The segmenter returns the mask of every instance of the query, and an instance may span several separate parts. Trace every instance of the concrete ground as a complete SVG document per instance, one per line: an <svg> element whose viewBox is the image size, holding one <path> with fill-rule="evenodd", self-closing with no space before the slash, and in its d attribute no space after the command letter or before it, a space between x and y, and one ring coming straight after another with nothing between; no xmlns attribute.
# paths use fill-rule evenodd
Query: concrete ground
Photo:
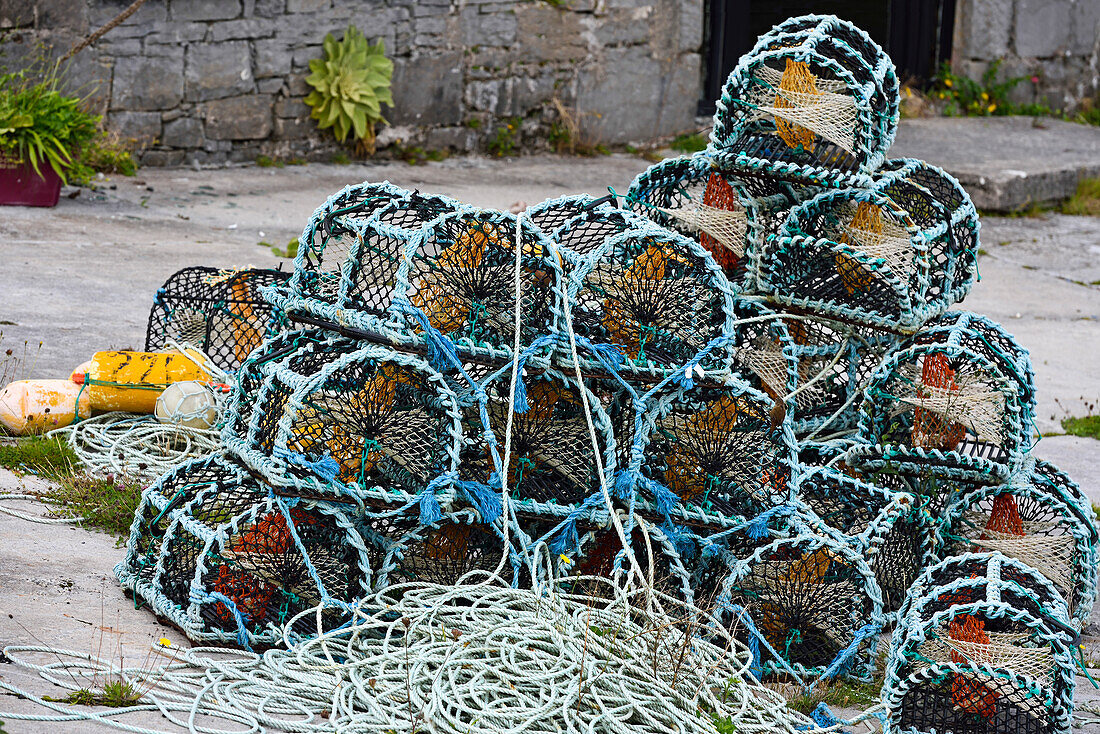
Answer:
<svg viewBox="0 0 1100 734"><path fill-rule="evenodd" d="M446 194L480 205L500 208L574 192L604 193L609 185L621 192L648 163L637 157L618 155L589 159L545 157L499 160L461 158L414 167L402 163L341 166L315 164L281 169L142 170L136 178L111 178L99 192L83 191L51 210L0 208L0 350L31 348L15 377L63 377L98 349L143 347L145 323L153 293L175 270L188 265L291 267L257 242L283 245L298 234L312 211L342 186L364 180L388 180L402 186ZM1040 431L1057 432L1062 416L1085 414L1100 396L1100 220L1052 215L1039 219L984 219L982 234L981 281L963 306L999 321L1031 351L1037 374ZM107 536L69 527L45 527L0 514L0 645L43 643L84 652L122 647L125 664L141 664L150 640L163 636L182 643L179 633L158 626L145 610L136 611L112 579L111 569L123 554ZM1100 504L1100 445L1090 439L1046 437L1035 452L1061 466ZM96 725L22 723L8 719L6 733L99 731ZM0 664L0 680L45 690L13 666ZM32 711L31 703L0 694L0 711ZM0 470L0 491L18 491L24 481ZM1080 700L1096 695L1082 678ZM153 716L130 722L165 726Z"/></svg>

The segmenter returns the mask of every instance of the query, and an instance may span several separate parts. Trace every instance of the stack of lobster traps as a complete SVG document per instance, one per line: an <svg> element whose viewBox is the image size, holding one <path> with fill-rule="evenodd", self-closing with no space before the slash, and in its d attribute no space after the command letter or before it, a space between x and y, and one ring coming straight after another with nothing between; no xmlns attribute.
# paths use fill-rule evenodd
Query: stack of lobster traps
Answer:
<svg viewBox="0 0 1100 734"><path fill-rule="evenodd" d="M1030 458L1035 385L1027 352L988 318L949 309L966 296L976 277L979 221L968 195L948 173L921 161L887 158L898 120L898 85L892 62L863 31L830 15L789 19L760 38L726 81L707 151L657 164L638 176L623 197L563 196L514 215L376 182L347 187L319 207L304 230L293 274L259 289L267 308L290 325L237 364L220 454L176 468L146 491L119 578L194 638L268 646L309 633L302 615L321 604L336 621L365 591L408 579L453 584L471 571L498 572L517 586L559 583L598 593L584 576L626 577L629 567L646 569L654 588L690 603L746 641L756 654L756 674L792 678L807 687L839 675L871 680L883 626L897 624L885 696L896 730L944 732L943 723L986 716L975 731L1007 731L1032 713L1062 722L1067 706L1065 635L1086 620L1096 592L1096 521L1076 486L1055 468ZM994 657L976 673L957 661L956 641L1040 651ZM1035 700L1011 688L1047 662L1025 687ZM1029 672L1010 668L1029 654Z"/></svg>

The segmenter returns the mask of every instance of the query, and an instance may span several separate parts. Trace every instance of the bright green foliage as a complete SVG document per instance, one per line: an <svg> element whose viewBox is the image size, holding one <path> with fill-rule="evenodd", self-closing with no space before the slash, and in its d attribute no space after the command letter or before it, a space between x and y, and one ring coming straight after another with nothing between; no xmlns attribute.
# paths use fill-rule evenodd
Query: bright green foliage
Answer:
<svg viewBox="0 0 1100 734"><path fill-rule="evenodd" d="M678 134L670 144L670 148L675 151L685 154L689 154L704 150L707 146L707 138L703 135L699 133L693 134Z"/></svg>
<svg viewBox="0 0 1100 734"><path fill-rule="evenodd" d="M1100 439L1100 415L1090 415L1083 417L1072 417L1066 418L1061 421L1061 425L1067 434L1082 437Z"/></svg>
<svg viewBox="0 0 1100 734"><path fill-rule="evenodd" d="M41 175L41 164L46 163L67 183L66 173L79 158L82 150L96 135L99 117L84 110L80 99L66 96L59 91L57 74L55 68L36 80L28 71L0 74L0 154L21 161L28 161L35 171Z"/></svg>
<svg viewBox="0 0 1100 734"><path fill-rule="evenodd" d="M934 92L941 99L947 102L943 112L948 116L963 115L983 116L1010 115L1017 111L1008 98L1008 94L1026 77L1013 77L1000 82L996 81L1001 61L992 62L982 75L981 80L974 80L953 72L949 64L945 62L935 80Z"/></svg>
<svg viewBox="0 0 1100 734"><path fill-rule="evenodd" d="M359 144L368 154L374 151L375 125L385 121L381 112L381 104L393 106L391 86L393 63L385 55L384 43L380 40L373 47L354 25L349 25L342 40L338 43L332 34L326 35L323 45L325 58L309 62L311 73L305 80L314 88L304 101L313 108L311 118L318 120L320 129L332 128L338 140L344 143L349 133L353 133Z"/></svg>

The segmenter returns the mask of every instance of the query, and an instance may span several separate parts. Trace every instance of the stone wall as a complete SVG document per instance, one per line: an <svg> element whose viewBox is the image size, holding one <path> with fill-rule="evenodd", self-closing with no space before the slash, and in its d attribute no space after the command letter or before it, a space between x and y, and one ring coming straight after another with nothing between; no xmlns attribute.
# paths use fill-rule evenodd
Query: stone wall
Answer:
<svg viewBox="0 0 1100 734"><path fill-rule="evenodd" d="M1000 79L1024 77L1025 81L1015 87L1011 96L1015 102L1045 104L1056 110L1072 110L1084 103L1095 103L1100 87L1100 0L958 0L953 49L953 64L956 70L977 80L994 60L1003 59L999 73Z"/></svg>
<svg viewBox="0 0 1100 734"><path fill-rule="evenodd" d="M691 129L700 91L703 0L149 0L136 13L74 59L68 85L88 92L112 131L145 142L144 164L161 165L251 160L259 155L325 158L338 148L330 131L319 132L304 102L309 60L320 57L323 37L353 23L370 39L382 38L394 63L394 107L384 112L392 126L381 130L380 145L396 141L429 149L484 150L492 142L547 148L553 123L561 124L557 101L576 125L580 141L589 145L643 140ZM117 15L131 0L0 0L0 61L16 68L43 46L56 56Z"/></svg>

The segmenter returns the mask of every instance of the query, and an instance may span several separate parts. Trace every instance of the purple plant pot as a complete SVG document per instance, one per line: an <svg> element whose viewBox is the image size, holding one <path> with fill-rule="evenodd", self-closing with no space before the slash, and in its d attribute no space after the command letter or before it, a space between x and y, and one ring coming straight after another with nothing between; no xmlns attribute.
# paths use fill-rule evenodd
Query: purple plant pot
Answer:
<svg viewBox="0 0 1100 734"><path fill-rule="evenodd" d="M50 165L44 162L40 163L41 176L35 172L29 162L19 161L0 155L0 205L15 205L45 207L53 207L58 203L61 185L60 178Z"/></svg>

